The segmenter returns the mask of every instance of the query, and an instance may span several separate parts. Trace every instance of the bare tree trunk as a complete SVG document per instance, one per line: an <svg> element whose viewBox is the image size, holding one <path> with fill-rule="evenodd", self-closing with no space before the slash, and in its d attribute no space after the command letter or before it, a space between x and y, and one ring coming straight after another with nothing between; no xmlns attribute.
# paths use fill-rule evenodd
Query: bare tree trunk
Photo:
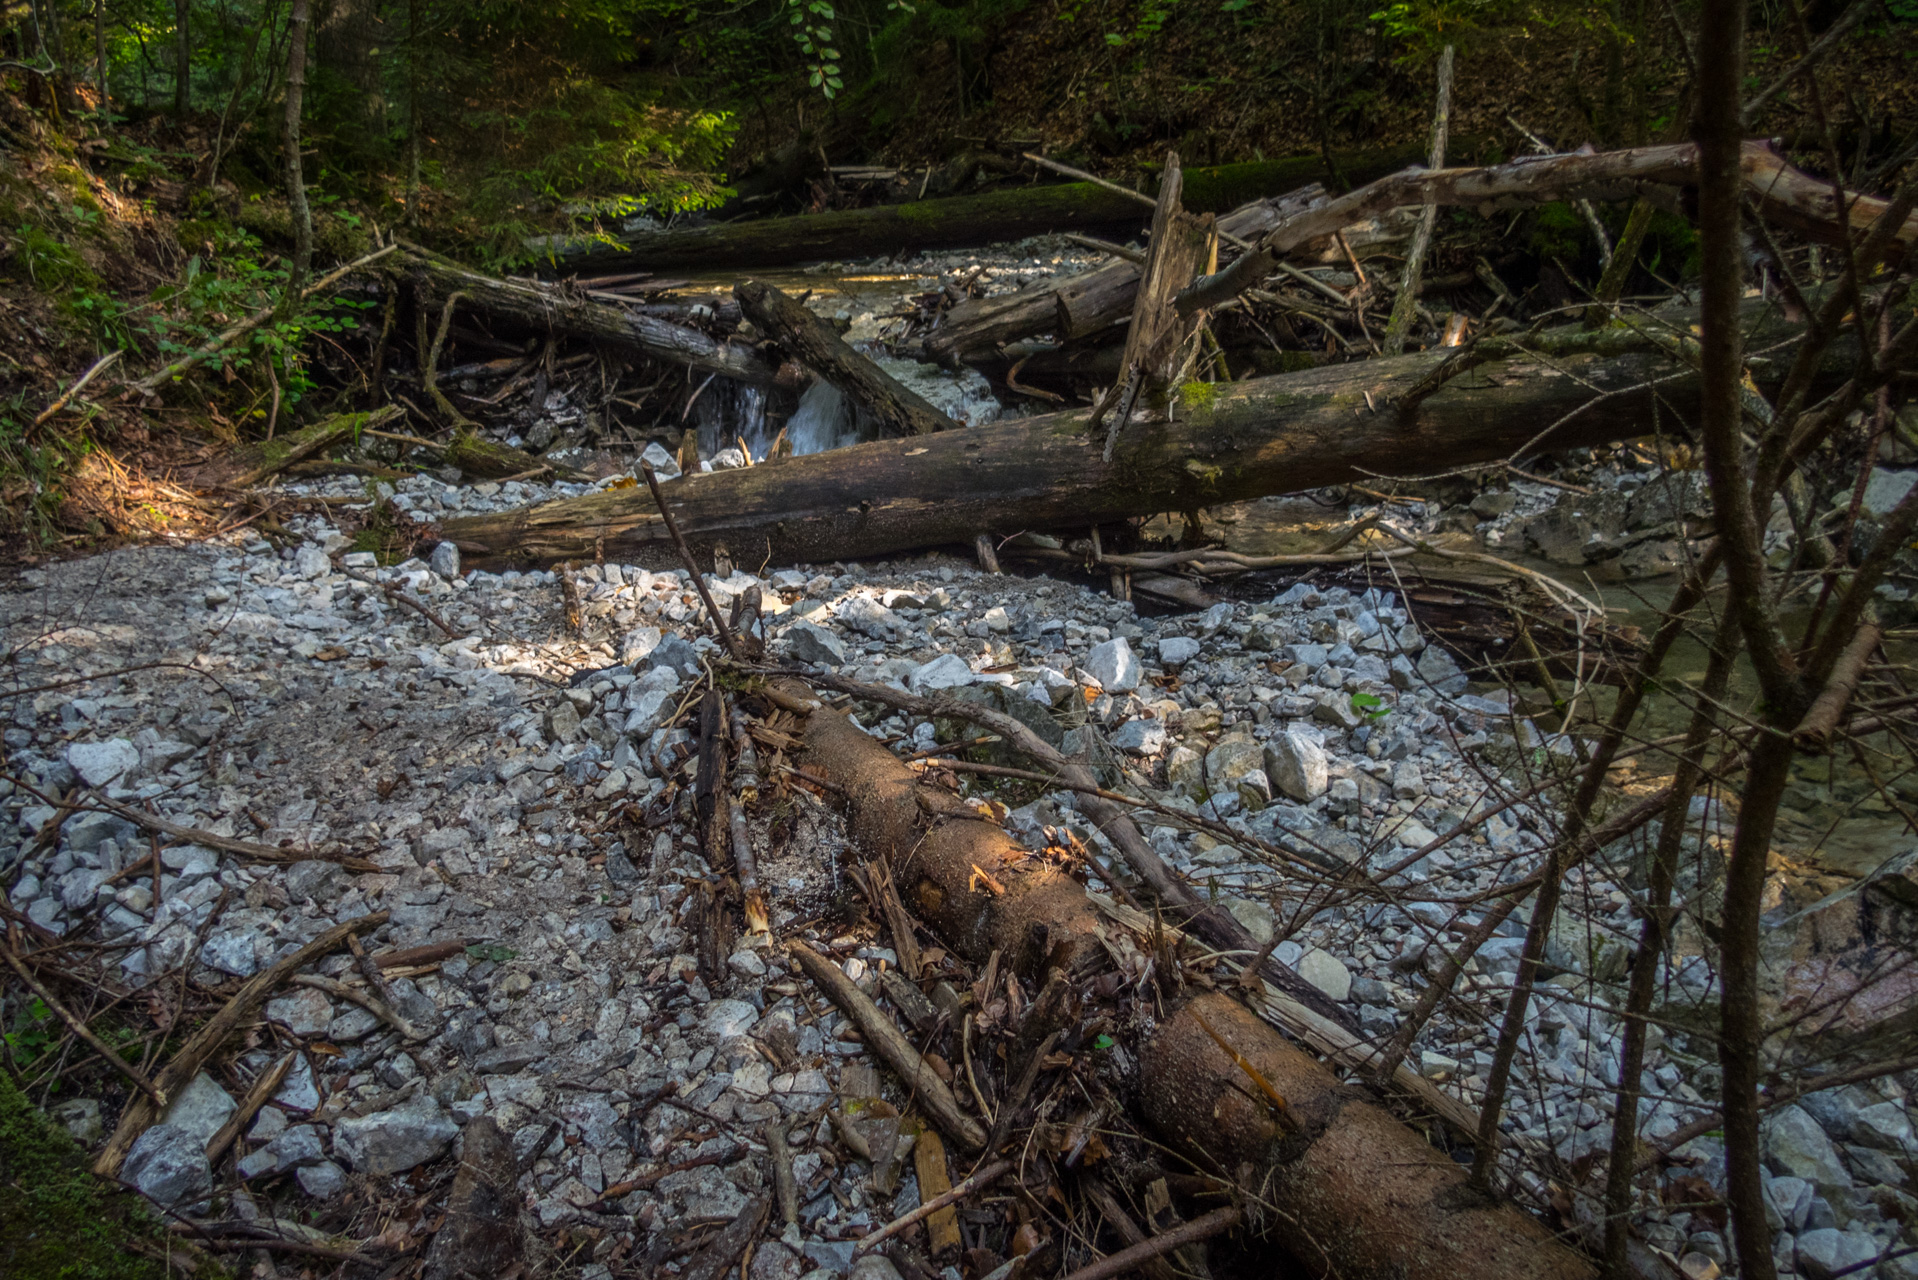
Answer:
<svg viewBox="0 0 1918 1280"><path fill-rule="evenodd" d="M1770 619L1765 567L1741 436L1743 359L1738 307L1743 285L1741 153L1746 0L1703 0L1699 28L1717 45L1714 54L1701 59L1694 133L1698 147L1699 224L1702 266L1700 426L1713 505L1730 586L1729 608L1742 631L1773 718L1784 712L1786 728L1795 722L1795 665ZM1745 1280L1776 1280L1761 1180L1759 1125L1760 1053L1764 1032L1758 1001L1760 918L1773 823L1794 751L1789 737L1761 733L1753 749L1727 873L1721 935L1721 1060L1727 1176L1726 1192L1740 1275Z"/></svg>
<svg viewBox="0 0 1918 1280"><path fill-rule="evenodd" d="M190 103L190 85L191 51L189 28L190 0L175 0L175 76L173 113L176 118L184 118L188 111Z"/></svg>
<svg viewBox="0 0 1918 1280"><path fill-rule="evenodd" d="M1398 355L1404 350L1407 336L1417 312L1417 299L1424 258L1429 247L1435 226L1438 207L1435 198L1427 197L1405 266L1399 293L1390 316L1383 343L1384 355ZM1430 168L1435 170L1444 168L1447 148L1455 49L1449 44L1444 47L1438 62L1437 99L1433 128Z"/></svg>
<svg viewBox="0 0 1918 1280"><path fill-rule="evenodd" d="M310 0L292 0L288 34L286 103L284 133L288 201L295 235L295 255L286 293L287 300L296 299L310 269L312 253L312 218L305 190L301 152L301 127L306 70L307 40L310 23Z"/></svg>

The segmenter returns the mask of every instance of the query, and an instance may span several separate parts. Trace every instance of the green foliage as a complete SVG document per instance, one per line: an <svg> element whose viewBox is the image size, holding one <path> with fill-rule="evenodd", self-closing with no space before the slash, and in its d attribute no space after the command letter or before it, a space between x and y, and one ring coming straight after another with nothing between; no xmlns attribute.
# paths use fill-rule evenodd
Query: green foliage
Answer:
<svg viewBox="0 0 1918 1280"><path fill-rule="evenodd" d="M49 1006L37 996L15 1012L11 1025L4 1035L0 1035L13 1059L22 1066L29 1066L48 1048L54 1043L57 1021Z"/></svg>
<svg viewBox="0 0 1918 1280"><path fill-rule="evenodd" d="M800 52L806 60L810 86L821 90L826 99L831 99L844 86L840 77L839 50L830 47L833 37L831 28L825 24L834 20L835 12L828 0L785 0L793 37Z"/></svg>
<svg viewBox="0 0 1918 1280"><path fill-rule="evenodd" d="M82 1154L69 1137L31 1105L9 1076L0 1071L0 1270L27 1280L162 1280L167 1271L161 1262L127 1249L128 1238L153 1238L158 1228L135 1197L111 1190L87 1172Z"/></svg>
<svg viewBox="0 0 1918 1280"><path fill-rule="evenodd" d="M1527 249L1542 258L1571 262L1583 252L1590 239L1590 231L1579 212L1567 202L1550 202L1537 208L1530 216L1531 229Z"/></svg>
<svg viewBox="0 0 1918 1280"><path fill-rule="evenodd" d="M1178 0L1145 0L1140 6L1132 29L1128 32L1106 32L1105 37L1107 44L1116 48L1145 41L1160 32L1175 10ZM1236 0L1241 8L1248 0ZM1227 0L1227 8L1231 6L1234 0Z"/></svg>
<svg viewBox="0 0 1918 1280"><path fill-rule="evenodd" d="M1362 692L1354 692L1350 698L1351 706L1371 722L1376 723L1390 714L1390 708L1386 706L1381 698L1376 695Z"/></svg>

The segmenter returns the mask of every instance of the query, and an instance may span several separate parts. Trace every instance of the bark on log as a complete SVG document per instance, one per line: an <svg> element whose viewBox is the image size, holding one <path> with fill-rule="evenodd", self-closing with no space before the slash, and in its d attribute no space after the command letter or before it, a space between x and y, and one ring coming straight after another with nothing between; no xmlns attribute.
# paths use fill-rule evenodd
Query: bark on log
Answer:
<svg viewBox="0 0 1918 1280"><path fill-rule="evenodd" d="M1066 183L788 218L721 224L687 230L627 236L624 249L597 247L561 255L548 274L780 265L833 258L866 258L918 250L977 246L1051 232L1137 226L1142 218L1134 200L1091 183ZM1197 212L1219 212L1309 183L1335 180L1321 157L1313 156L1191 170L1186 173L1186 205ZM1350 181L1368 181L1417 160L1422 148L1390 148L1334 156L1340 175Z"/></svg>
<svg viewBox="0 0 1918 1280"><path fill-rule="evenodd" d="M1452 1280L1463 1273L1499 1280L1587 1280L1593 1267L1512 1205L1467 1196L1465 1171L1227 996L1212 993L1183 1007L1140 1050L1139 1100L1150 1126L1275 1210L1266 1225L1309 1269L1351 1277ZM903 763L837 712L821 708L807 717L801 752L803 767L842 788L851 840L863 856L884 855L905 884L906 897L954 949L977 960L999 949L1006 964L1035 980L1052 968L1101 962L1097 912L1077 882L1035 859L1027 859L1004 831L946 794L947 812L927 820L945 793L920 783ZM1199 1024L1200 1017L1261 1071L1285 1099L1291 1127L1283 1131L1266 1108L1247 1099L1260 1093ZM987 872L1002 888L985 887L974 866ZM803 685L784 684L795 698L811 694Z"/></svg>
<svg viewBox="0 0 1918 1280"><path fill-rule="evenodd" d="M900 435L926 435L952 428L956 423L845 342L830 325L780 289L761 281L747 280L734 288L742 311L763 335L774 339L800 363L868 409Z"/></svg>
<svg viewBox="0 0 1918 1280"><path fill-rule="evenodd" d="M544 334L565 334L597 341L670 364L683 365L760 385L772 383L775 371L748 345L723 342L699 330L676 325L618 304L591 300L557 285L488 276L416 247L408 247L403 254L403 269L439 298L462 292L470 307Z"/></svg>
<svg viewBox="0 0 1918 1280"><path fill-rule="evenodd" d="M369 428L377 427L398 417L403 410L391 405L374 412L336 415L305 428L268 440L244 444L191 473L191 483L198 488L244 488L256 485L283 470L323 452Z"/></svg>
<svg viewBox="0 0 1918 1280"><path fill-rule="evenodd" d="M1376 473L1419 474L1503 460L1513 454L1604 443L1653 431L1653 383L1667 423L1696 404L1696 377L1688 366L1659 350L1620 350L1633 336L1615 329L1587 335L1574 327L1537 335L1550 360L1522 354L1486 361L1426 392L1453 348L1182 391L1173 420L1132 424L1108 464L1080 409L907 440L874 442L757 467L680 478L663 488L683 535L702 557L723 542L740 562L780 564L866 558L927 546L972 543L981 530L1042 529L1208 506L1344 483L1376 484ZM665 566L678 561L649 493L627 488L445 522L441 529L479 567L519 567L592 556L603 538L604 556L631 563ZM1754 301L1754 349L1795 332L1785 319ZM1685 312L1670 317L1684 333Z"/></svg>

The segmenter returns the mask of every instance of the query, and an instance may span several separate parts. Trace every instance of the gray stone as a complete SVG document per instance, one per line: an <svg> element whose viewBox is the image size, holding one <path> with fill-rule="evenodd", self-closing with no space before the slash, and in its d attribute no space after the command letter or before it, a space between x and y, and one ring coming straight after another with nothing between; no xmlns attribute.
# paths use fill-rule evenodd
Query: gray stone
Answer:
<svg viewBox="0 0 1918 1280"><path fill-rule="evenodd" d="M1313 717L1320 722L1339 728L1348 730L1359 726L1364 720L1364 715L1352 703L1350 695L1341 690L1328 690L1320 695L1313 709Z"/></svg>
<svg viewBox="0 0 1918 1280"><path fill-rule="evenodd" d="M1328 759L1322 747L1307 734L1289 729L1271 740L1264 753L1264 768L1273 785L1286 796L1303 804L1325 794L1328 786Z"/></svg>
<svg viewBox="0 0 1918 1280"><path fill-rule="evenodd" d="M967 686L973 682L974 674L965 660L956 654L947 653L913 670L906 683L913 692L926 692Z"/></svg>
<svg viewBox="0 0 1918 1280"><path fill-rule="evenodd" d="M293 1169L318 1164L326 1157L317 1129L309 1124L288 1128L264 1145L238 1160L237 1167L242 1178L248 1179L281 1174Z"/></svg>
<svg viewBox="0 0 1918 1280"><path fill-rule="evenodd" d="M249 930L218 933L208 937L197 956L199 963L240 978L251 977L259 967L255 931Z"/></svg>
<svg viewBox="0 0 1918 1280"><path fill-rule="evenodd" d="M449 580L456 579L460 576L461 568L460 552L456 544L450 541L441 541L434 548L428 562L432 571Z"/></svg>
<svg viewBox="0 0 1918 1280"><path fill-rule="evenodd" d="M194 1076L172 1099L162 1118L163 1122L196 1136L203 1144L212 1138L238 1108L237 1103L210 1075L203 1071Z"/></svg>
<svg viewBox="0 0 1918 1280"><path fill-rule="evenodd" d="M627 632L618 645L619 662L629 668L639 666L662 642L662 630L654 625L635 628Z"/></svg>
<svg viewBox="0 0 1918 1280"><path fill-rule="evenodd" d="M320 1098L310 1061L303 1055L296 1060L270 1101L281 1107L300 1112L311 1112L320 1106Z"/></svg>
<svg viewBox="0 0 1918 1280"><path fill-rule="evenodd" d="M1797 1262L1800 1269L1813 1280L1828 1280L1838 1272L1875 1260L1881 1251L1873 1236L1860 1232L1839 1231L1833 1227L1806 1231L1797 1237Z"/></svg>
<svg viewBox="0 0 1918 1280"><path fill-rule="evenodd" d="M570 701L561 699L545 712L543 727L549 740L556 743L572 741L580 732L581 722L578 710Z"/></svg>
<svg viewBox="0 0 1918 1280"><path fill-rule="evenodd" d="M1772 1177L1764 1186L1770 1206L1778 1215L1779 1223L1774 1229L1796 1231L1804 1227L1814 1193L1811 1184L1800 1178L1790 1176Z"/></svg>
<svg viewBox="0 0 1918 1280"><path fill-rule="evenodd" d="M325 576L330 572L331 566L325 550L318 544L309 542L302 545L295 553L293 564L293 573L304 579L311 580Z"/></svg>
<svg viewBox="0 0 1918 1280"><path fill-rule="evenodd" d="M1157 648L1160 663L1164 666L1176 669L1191 661L1199 655L1201 646L1198 640L1183 636L1173 636L1160 639Z"/></svg>
<svg viewBox="0 0 1918 1280"><path fill-rule="evenodd" d="M394 1108L362 1117L344 1117L335 1124L334 1150L358 1172L381 1175L404 1172L440 1154L458 1134L458 1125L442 1111L438 1102L430 1093L419 1093Z"/></svg>
<svg viewBox="0 0 1918 1280"><path fill-rule="evenodd" d="M339 1164L324 1160L312 1165L300 1167L295 1174L296 1182L306 1194L316 1199L329 1199L344 1189L348 1177Z"/></svg>
<svg viewBox="0 0 1918 1280"><path fill-rule="evenodd" d="M640 459L641 463L652 469L658 479L663 481L678 478L681 474L681 469L674 455L656 441L648 444ZM635 475L641 468L635 467Z"/></svg>
<svg viewBox="0 0 1918 1280"><path fill-rule="evenodd" d="M1902 1155L1918 1155L1918 1147L1914 1146L1913 1126L1905 1109L1897 1103L1888 1101L1861 1108L1854 1117L1851 1136L1858 1144Z"/></svg>
<svg viewBox="0 0 1918 1280"><path fill-rule="evenodd" d="M846 645L831 630L814 623L802 620L789 626L783 636L789 655L797 661L823 666L837 667L845 662L847 653Z"/></svg>
<svg viewBox="0 0 1918 1280"><path fill-rule="evenodd" d="M1775 1172L1797 1177L1822 1188L1829 1185L1848 1186L1850 1179L1843 1163L1827 1134L1803 1108L1795 1105L1783 1108L1768 1117L1764 1125L1766 1150L1769 1163Z"/></svg>
<svg viewBox="0 0 1918 1280"><path fill-rule="evenodd" d="M691 644L676 633L665 637L644 659L649 668L668 668L679 674L685 674L688 668L698 669L698 656Z"/></svg>
<svg viewBox="0 0 1918 1280"><path fill-rule="evenodd" d="M113 738L103 742L73 743L66 749L66 760L88 786L98 788L114 783L127 785L137 777L141 762L140 753L130 740L123 738Z"/></svg>
<svg viewBox="0 0 1918 1280"><path fill-rule="evenodd" d="M105 1136L100 1102L94 1099L71 1099L48 1107L48 1115L72 1136L76 1142L86 1146L99 1141Z"/></svg>
<svg viewBox="0 0 1918 1280"><path fill-rule="evenodd" d="M715 1040L721 1041L747 1035L760 1017L758 1012L749 1002L733 999L717 1000L707 1007L704 1017L706 1029Z"/></svg>
<svg viewBox="0 0 1918 1280"><path fill-rule="evenodd" d="M187 1131L168 1124L158 1124L147 1129L135 1143L126 1158L119 1176L158 1204L171 1209L189 1209L202 1203L210 1196L213 1188L212 1172L205 1153L204 1140Z"/></svg>
<svg viewBox="0 0 1918 1280"><path fill-rule="evenodd" d="M480 1074L512 1075L547 1057L547 1051L537 1042L531 1040L487 1049L473 1058L473 1069Z"/></svg>
<svg viewBox="0 0 1918 1280"><path fill-rule="evenodd" d="M138 830L134 824L116 814L95 811L77 814L70 818L60 832L64 847L74 852L95 852L109 838L124 847L134 838Z"/></svg>
<svg viewBox="0 0 1918 1280"><path fill-rule="evenodd" d="M1163 749L1167 740L1167 732L1163 721L1155 718L1137 718L1126 722L1111 736L1111 743L1115 748L1133 755L1146 756L1155 755Z"/></svg>
<svg viewBox="0 0 1918 1280"><path fill-rule="evenodd" d="M891 610L867 596L855 595L842 602L835 611L839 620L852 629L872 638L884 640L903 626L903 621Z"/></svg>
<svg viewBox="0 0 1918 1280"><path fill-rule="evenodd" d="M1081 670L1099 683L1106 692L1115 694L1129 692L1139 687L1142 675L1140 666L1125 637L1119 636L1095 646L1080 664Z"/></svg>
<svg viewBox="0 0 1918 1280"><path fill-rule="evenodd" d="M1918 481L1918 471L1895 471L1882 468L1874 468L1868 481L1862 499L1863 510L1872 515L1883 518L1892 511Z"/></svg>
<svg viewBox="0 0 1918 1280"><path fill-rule="evenodd" d="M279 1023L295 1035L307 1037L319 1034L327 1029L333 1019L333 1004L323 992L310 988L302 987L267 1002L265 1009L267 1020Z"/></svg>
<svg viewBox="0 0 1918 1280"><path fill-rule="evenodd" d="M653 689L639 694L631 703L622 728L625 734L636 737L649 735L659 728L677 705L676 694L667 690Z"/></svg>
<svg viewBox="0 0 1918 1280"><path fill-rule="evenodd" d="M310 898L322 901L330 897L344 875L344 868L334 861L311 859L294 863L285 870L282 879L282 885L291 901L300 902Z"/></svg>
<svg viewBox="0 0 1918 1280"><path fill-rule="evenodd" d="M1345 1001L1351 993L1352 977L1346 966L1335 957L1320 949L1314 948L1307 951L1295 967L1300 976L1323 992L1334 1001Z"/></svg>
<svg viewBox="0 0 1918 1280"><path fill-rule="evenodd" d="M1214 792L1225 792L1235 788L1240 779L1254 771L1264 772L1264 749L1259 743L1247 736L1231 736L1220 741L1204 756L1206 782Z"/></svg>
<svg viewBox="0 0 1918 1280"><path fill-rule="evenodd" d="M1508 514L1514 510L1516 505L1516 496L1512 491L1481 492L1469 503L1471 511L1485 519L1493 519Z"/></svg>
<svg viewBox="0 0 1918 1280"><path fill-rule="evenodd" d="M849 1274L851 1280L903 1280L901 1274L890 1260L880 1254L865 1254L854 1262Z"/></svg>

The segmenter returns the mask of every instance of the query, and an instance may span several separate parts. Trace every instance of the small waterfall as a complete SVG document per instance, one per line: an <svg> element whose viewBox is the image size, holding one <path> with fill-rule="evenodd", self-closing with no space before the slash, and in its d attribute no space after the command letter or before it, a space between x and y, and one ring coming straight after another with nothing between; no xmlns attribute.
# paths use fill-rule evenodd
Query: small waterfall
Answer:
<svg viewBox="0 0 1918 1280"><path fill-rule="evenodd" d="M723 449L738 447L742 439L756 459L762 457L771 442L766 423L766 392L764 388L727 378L716 377L694 404L693 415L697 425L701 457L710 458Z"/></svg>

